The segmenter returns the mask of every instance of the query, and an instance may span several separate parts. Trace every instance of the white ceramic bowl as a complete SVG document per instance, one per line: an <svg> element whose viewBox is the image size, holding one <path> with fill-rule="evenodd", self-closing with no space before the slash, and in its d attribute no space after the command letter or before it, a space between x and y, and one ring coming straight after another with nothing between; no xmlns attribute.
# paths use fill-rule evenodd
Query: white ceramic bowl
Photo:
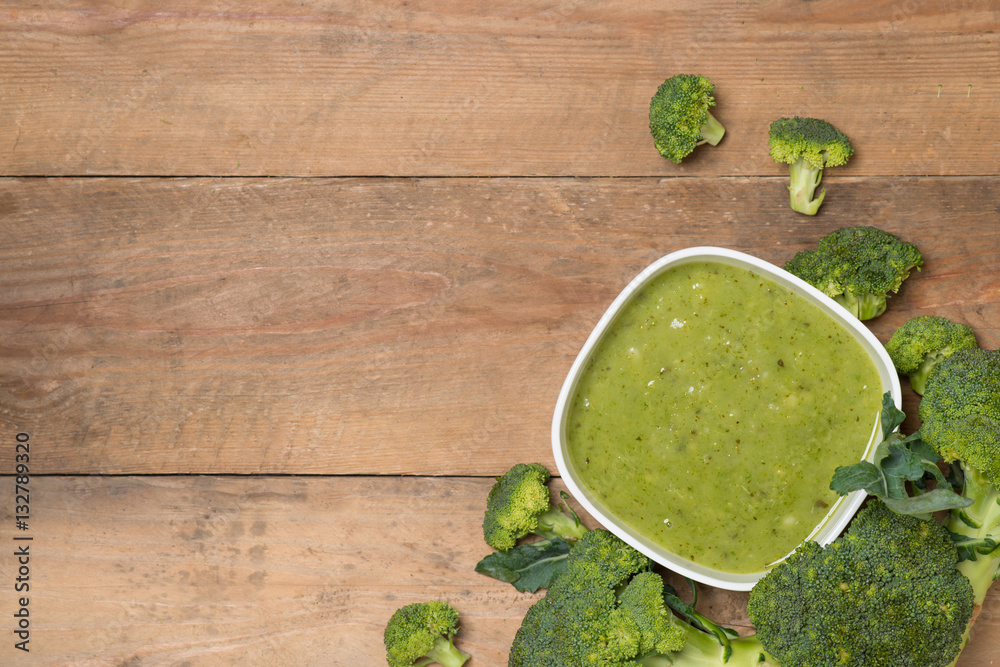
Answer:
<svg viewBox="0 0 1000 667"><path fill-rule="evenodd" d="M672 253L656 261L636 276L614 301L601 318L575 360L562 387L556 406L552 426L552 438L555 460L560 474L575 499L607 529L658 563L682 575L711 586L731 590L749 590L768 570L747 574L734 574L705 567L668 551L617 520L594 497L581 482L571 463L567 451L566 424L570 401L588 359L617 315L636 293L665 270L688 262L709 261L727 263L748 269L787 287L818 306L850 331L872 358L882 380L882 393L889 390L897 407L901 407L901 394L898 376L885 349L864 325L840 305L810 285L784 270L758 258L732 250L712 247L694 247ZM836 538L845 528L865 498L864 492L855 492L841 499L806 538L824 545ZM859 459L871 458L880 439L880 425L875 423L869 443L858 443Z"/></svg>

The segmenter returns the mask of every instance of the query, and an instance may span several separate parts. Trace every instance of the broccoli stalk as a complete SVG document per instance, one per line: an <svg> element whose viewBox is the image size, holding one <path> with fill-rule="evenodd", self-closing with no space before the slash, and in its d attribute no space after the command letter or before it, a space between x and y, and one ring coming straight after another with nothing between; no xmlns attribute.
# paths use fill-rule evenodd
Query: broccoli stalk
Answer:
<svg viewBox="0 0 1000 667"><path fill-rule="evenodd" d="M790 194L790 205L793 210L808 215L816 215L825 197L825 188L817 198L814 194L816 189L821 183L823 172L823 164L817 165L808 161L803 156L789 164L790 185L788 187Z"/></svg>
<svg viewBox="0 0 1000 667"><path fill-rule="evenodd" d="M986 476L972 468L965 468L962 496L973 500L973 504L960 510L951 511L945 524L959 550L966 555L966 559L959 563L958 568L972 583L976 604L981 606L989 589L1000 573L1000 496L997 488Z"/></svg>
<svg viewBox="0 0 1000 667"><path fill-rule="evenodd" d="M853 153L848 137L828 123L818 119L795 117L779 119L771 123L769 134L769 151L773 161L789 165L790 183L788 187L791 207L794 211L808 215L816 215L825 197L825 189L814 199L814 192L821 182L824 168L846 164Z"/></svg>
<svg viewBox="0 0 1000 667"><path fill-rule="evenodd" d="M966 325L951 321L946 318L932 315L924 315L910 319L895 331L885 347L896 369L900 374L908 377L911 388L918 394L923 395L927 379L938 363L959 349L978 347L978 343L972 329Z"/></svg>
<svg viewBox="0 0 1000 667"><path fill-rule="evenodd" d="M809 283L839 303L860 320L867 320L882 314L886 310L889 293L896 293L913 268L922 266L923 258L916 246L902 241L890 233L870 226L855 226L838 229L820 239L815 249L800 252L785 264L786 270Z"/></svg>
<svg viewBox="0 0 1000 667"><path fill-rule="evenodd" d="M643 667L722 667L778 667L778 663L767 654L756 635L742 637L730 641L728 654L722 650L715 638L685 623L681 623L685 643L682 649L669 655L656 655L647 657L638 661Z"/></svg>
<svg viewBox="0 0 1000 667"><path fill-rule="evenodd" d="M678 164L698 146L707 143L714 146L722 140L725 130L722 124L710 113L709 108L715 106L714 86L707 78L697 75L675 75L659 86L650 103L649 123L655 146L661 156Z"/></svg>
<svg viewBox="0 0 1000 667"><path fill-rule="evenodd" d="M445 667L460 667L471 657L455 646L451 638L457 631L458 612L447 603L440 601L428 601L411 604L398 609L388 621L384 634L384 641L387 652L387 661L390 667L421 667L435 663Z"/></svg>
<svg viewBox="0 0 1000 667"><path fill-rule="evenodd" d="M720 143L725 133L725 127L714 117L710 111L706 110L707 120L701 125L700 130L702 138L697 145L709 144L715 146Z"/></svg>

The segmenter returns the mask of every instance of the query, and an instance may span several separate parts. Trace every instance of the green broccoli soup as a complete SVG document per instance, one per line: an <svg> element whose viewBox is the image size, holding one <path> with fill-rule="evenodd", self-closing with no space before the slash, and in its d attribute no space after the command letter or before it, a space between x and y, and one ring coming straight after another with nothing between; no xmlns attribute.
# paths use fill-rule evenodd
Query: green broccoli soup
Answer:
<svg viewBox="0 0 1000 667"><path fill-rule="evenodd" d="M839 497L828 488L835 467L859 461L876 423L883 391L877 368L855 336L818 307L780 284L740 267L714 262L693 262L669 268L637 294L614 321L592 355L572 396L566 423L568 457L581 482L607 512L672 553L703 566L734 573L757 573L791 552L831 510Z"/></svg>

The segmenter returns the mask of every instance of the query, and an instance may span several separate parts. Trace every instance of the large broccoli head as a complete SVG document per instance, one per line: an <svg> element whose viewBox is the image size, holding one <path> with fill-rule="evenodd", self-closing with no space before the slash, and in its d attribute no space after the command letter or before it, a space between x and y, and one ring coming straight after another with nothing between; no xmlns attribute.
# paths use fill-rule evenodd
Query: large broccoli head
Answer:
<svg viewBox="0 0 1000 667"><path fill-rule="evenodd" d="M789 164L790 182L790 207L797 212L815 216L825 196L825 188L816 199L813 194L821 181L824 167L845 165L854 152L847 136L825 121L812 118L793 117L779 119L771 123L769 130L769 153L774 161Z"/></svg>
<svg viewBox="0 0 1000 667"><path fill-rule="evenodd" d="M960 460L965 467L971 467L986 475L993 486L1000 486L1000 351L982 349L977 347L958 350L940 363L928 379L923 397L918 408L922 424L920 431L922 439L929 444L947 461Z"/></svg>
<svg viewBox="0 0 1000 667"><path fill-rule="evenodd" d="M747 608L761 644L782 665L838 665L862 667L932 667L948 665L961 650L965 629L973 610L973 591L968 579L957 570L958 556L946 530L939 524L892 512L880 501L873 501L858 513L847 532L824 549L813 542L804 543L792 556L768 573L752 590Z"/></svg>
<svg viewBox="0 0 1000 667"><path fill-rule="evenodd" d="M820 239L815 249L798 253L785 265L785 269L809 283L842 305L861 320L874 318L886 311L888 295L897 291L913 269L922 266L923 258L916 246L902 241L892 234L870 226L856 226L838 229Z"/></svg>
<svg viewBox="0 0 1000 667"><path fill-rule="evenodd" d="M447 603L440 601L428 601L411 604L398 609L389 620L384 633L384 641L387 652L387 661L390 667L417 667L434 663L447 667L461 667L470 657L455 646L451 639L458 629L458 612Z"/></svg>
<svg viewBox="0 0 1000 667"><path fill-rule="evenodd" d="M938 316L924 315L912 318L895 331L885 347L897 371L901 374L907 376L914 391L919 394L923 394L927 379L938 363L960 349L977 347L978 343L973 330L966 325Z"/></svg>
<svg viewBox="0 0 1000 667"><path fill-rule="evenodd" d="M498 478L488 494L486 510L483 523L484 539L490 546L501 551L513 548L520 538L533 534L549 538L558 537L572 541L584 534L586 530L575 515L569 516L552 503L547 483L551 474L542 464L535 463L529 464L518 463Z"/></svg>
<svg viewBox="0 0 1000 667"><path fill-rule="evenodd" d="M656 149L666 159L679 163L699 145L706 143L717 146L726 131L710 112L709 108L715 106L714 86L707 78L697 75L675 75L661 84L651 100L649 113L650 129Z"/></svg>

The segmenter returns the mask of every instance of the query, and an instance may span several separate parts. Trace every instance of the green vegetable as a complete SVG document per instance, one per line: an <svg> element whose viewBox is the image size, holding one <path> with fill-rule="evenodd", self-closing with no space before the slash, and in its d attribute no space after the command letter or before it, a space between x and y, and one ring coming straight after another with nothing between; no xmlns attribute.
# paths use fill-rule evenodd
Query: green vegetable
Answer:
<svg viewBox="0 0 1000 667"><path fill-rule="evenodd" d="M851 665L859 667L932 667L948 665L962 649L965 629L973 611L973 590L968 580L955 568L959 558L946 530L938 524L894 513L876 499L858 513L847 532L824 549L813 542L804 543L791 557L767 574L752 590L747 609L761 643L780 665Z"/></svg>
<svg viewBox="0 0 1000 667"><path fill-rule="evenodd" d="M959 653L974 603L972 586L956 567L959 558L946 530L937 524L898 514L874 500L855 517L848 531L824 549L810 541L761 580L751 593L748 610L758 635L722 640L669 613L663 602L672 595L644 557L609 532L598 529L580 539L570 552L567 569L529 610L515 637L509 660L510 667L554 665L711 667L717 665L853 665L859 667L931 667L947 665Z"/></svg>
<svg viewBox="0 0 1000 667"><path fill-rule="evenodd" d="M457 631L458 612L447 603L439 601L429 601L407 605L397 610L390 619L385 629L384 640L387 652L387 660L390 667L419 667L435 663L445 667L460 667L471 657L454 646L451 638Z"/></svg>
<svg viewBox="0 0 1000 667"><path fill-rule="evenodd" d="M956 483L963 497L971 501L970 506L950 511L946 524L965 559L958 568L972 581L978 603L982 602L989 587L997 576L1000 565L1000 436L1000 351L966 347L941 361L928 379L919 408L922 438L939 453L944 460L953 463L957 469Z"/></svg>
<svg viewBox="0 0 1000 667"><path fill-rule="evenodd" d="M515 637L509 660L509 667L572 666L614 667L722 665L767 667L761 647L754 639L732 641L728 650L713 637L674 617L665 605L663 579L651 570L648 559L607 531L598 528L582 537L571 550L566 571L557 579L544 596L529 609ZM725 664L725 653L730 653L729 662Z"/></svg>
<svg viewBox="0 0 1000 667"><path fill-rule="evenodd" d="M831 489L842 496L860 490L881 499L894 512L930 519L934 512L965 507L972 503L953 492L948 486L946 478L937 465L942 458L916 434L905 436L896 430L903 422L906 415L895 406L890 392L883 394L883 403L880 418L883 439L876 448L871 461L863 461L836 469L830 485ZM939 486L928 491L926 482L932 478Z"/></svg>
<svg viewBox="0 0 1000 667"><path fill-rule="evenodd" d="M699 145L706 143L716 146L724 136L725 129L710 112L709 108L715 106L714 86L707 78L697 75L675 75L659 86L650 103L649 122L654 144L661 156L678 164Z"/></svg>
<svg viewBox="0 0 1000 667"><path fill-rule="evenodd" d="M824 167L845 165L854 152L847 136L825 121L812 118L793 117L779 119L771 123L769 137L769 151L773 161L789 164L790 180L789 190L791 209L807 215L815 215L825 197L825 189L814 199L814 193L822 179Z"/></svg>
<svg viewBox="0 0 1000 667"><path fill-rule="evenodd" d="M785 269L809 283L842 305L862 321L873 318L886 311L888 295L897 291L913 269L922 266L923 258L916 246L902 241L890 233L870 226L853 226L839 229L821 238L814 250L801 251L785 264Z"/></svg>
<svg viewBox="0 0 1000 667"><path fill-rule="evenodd" d="M900 456L877 461L878 472L886 479L895 478L897 482L891 495L899 498L892 507L897 511L908 511L915 502L927 519L928 530L936 530L938 526L931 513L947 509L942 529L949 535L960 561L956 569L970 582L975 605L981 605L991 585L1000 575L1000 410L1000 351L975 348L962 348L940 361L927 380L918 410L922 423L919 432L901 440L906 443ZM862 487L872 493L878 484L865 488L863 465L851 466L852 474L835 477L834 483L842 486L840 493ZM927 462L941 459L951 465L951 473L947 478L936 468L927 467ZM925 475L919 475L916 467L899 463L911 455L923 460ZM924 490L931 479L937 484L933 491ZM906 480L914 496L907 498ZM909 466L909 473L899 472Z"/></svg>
<svg viewBox="0 0 1000 667"><path fill-rule="evenodd" d="M938 363L960 349L978 347L974 331L965 324L957 323L940 316L925 315L912 318L895 331L885 347L896 369L899 373L908 377L911 388L918 394L923 394L927 379Z"/></svg>
<svg viewBox="0 0 1000 667"><path fill-rule="evenodd" d="M519 592L535 592L540 589L550 587L554 580L564 572L571 545L562 539L555 538L517 545L509 550L496 551L482 559L475 567L475 571L506 583L511 583Z"/></svg>
<svg viewBox="0 0 1000 667"><path fill-rule="evenodd" d="M547 538L561 538L570 542L579 538L588 531L580 522L575 513L566 514L551 502L550 489L546 486L551 474L541 463L515 465L497 480L489 492L483 526L485 540L492 548L503 551L513 548L519 539L533 534Z"/></svg>

